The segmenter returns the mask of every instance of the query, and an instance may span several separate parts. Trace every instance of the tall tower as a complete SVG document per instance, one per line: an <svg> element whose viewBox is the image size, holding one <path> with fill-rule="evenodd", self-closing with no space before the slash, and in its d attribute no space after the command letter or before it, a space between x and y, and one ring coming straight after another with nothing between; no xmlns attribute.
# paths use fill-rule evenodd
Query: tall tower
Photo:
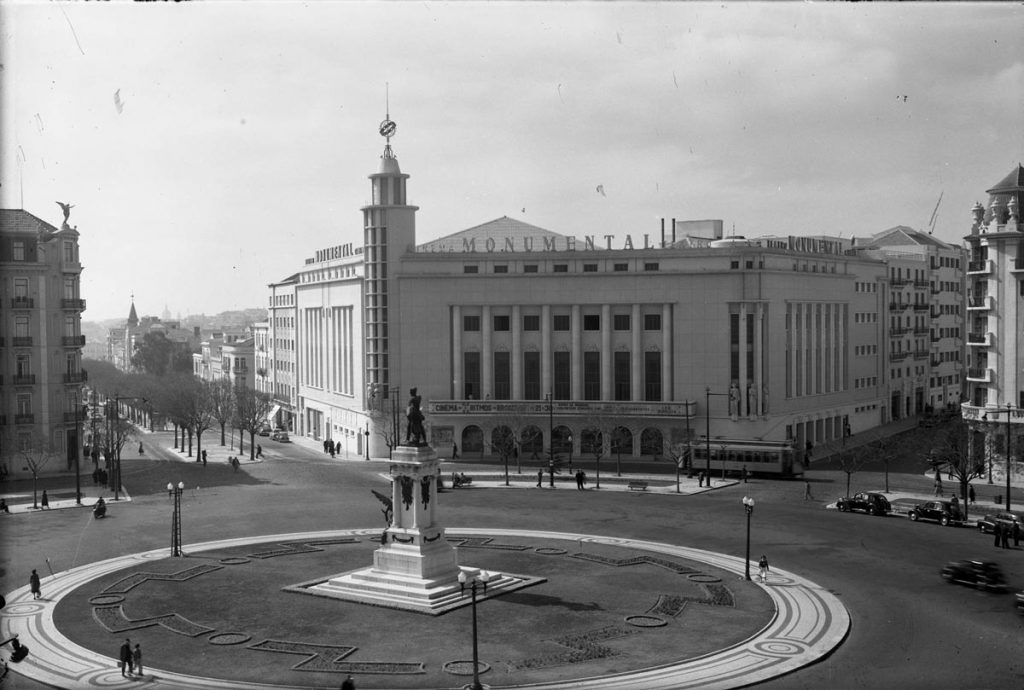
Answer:
<svg viewBox="0 0 1024 690"><path fill-rule="evenodd" d="M367 387L367 409L374 404L368 399L375 395L378 403L392 394L392 388L401 385L391 373L391 363L398 363L398 338L390 339L389 334L397 334L397 325L394 320L399 312L395 291L389 289L389 281L396 268L400 255L415 244L415 213L419 207L407 205L406 182L409 176L402 173L389 141L396 133L397 127L387 113L379 128L379 132L387 140L377 173L370 175L372 196L371 204L362 208L364 219L364 306L365 368Z"/></svg>

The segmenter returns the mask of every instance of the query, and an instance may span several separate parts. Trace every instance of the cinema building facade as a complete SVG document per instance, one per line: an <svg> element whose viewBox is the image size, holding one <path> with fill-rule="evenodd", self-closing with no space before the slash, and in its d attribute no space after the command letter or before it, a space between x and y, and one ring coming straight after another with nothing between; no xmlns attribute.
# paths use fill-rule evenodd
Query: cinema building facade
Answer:
<svg viewBox="0 0 1024 690"><path fill-rule="evenodd" d="M342 442L346 453L385 458L396 431L403 438L405 410L411 387L422 396L430 443L446 456L457 447L462 458L497 456L510 435L520 460L544 459L551 450L562 457L627 456L687 457L695 466L800 473L806 449L921 411L934 391L907 391L908 400L893 398L888 339L889 264L858 250L849 239L796 237L723 238L722 221L671 222L648 233L570 237L505 217L436 240L416 243L415 206L407 204L406 181L389 144L371 181L372 203L364 208L362 241L320 249L287 284L294 285L295 433ZM283 283L271 285L271 300L280 302ZM912 380L927 390L928 371ZM280 341L271 331L265 342Z"/></svg>

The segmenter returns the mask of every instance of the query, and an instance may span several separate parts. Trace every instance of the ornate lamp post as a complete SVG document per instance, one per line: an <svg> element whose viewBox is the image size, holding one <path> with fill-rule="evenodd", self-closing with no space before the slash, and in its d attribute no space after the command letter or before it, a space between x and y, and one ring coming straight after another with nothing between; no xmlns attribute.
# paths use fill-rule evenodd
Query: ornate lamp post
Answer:
<svg viewBox="0 0 1024 690"><path fill-rule="evenodd" d="M458 579L460 586L460 591L464 596L464 591L467 585L470 587L472 599L471 603L472 613L472 650L473 682L464 686L464 690L483 690L488 687L481 684L479 678L478 644L477 621L477 586L482 586L483 591L486 595L487 580L491 577L487 571L480 571L471 579L464 570L459 572Z"/></svg>
<svg viewBox="0 0 1024 690"><path fill-rule="evenodd" d="M176 487L173 483L168 483L167 487L169 495L173 495L172 534L171 556L175 557L179 557L183 555L181 548L181 496L184 489L184 483L180 481Z"/></svg>
<svg viewBox="0 0 1024 690"><path fill-rule="evenodd" d="M750 572L750 533L751 517L755 503L753 498L744 496L742 500L746 515L747 521L746 537L745 578L747 581L751 581Z"/></svg>

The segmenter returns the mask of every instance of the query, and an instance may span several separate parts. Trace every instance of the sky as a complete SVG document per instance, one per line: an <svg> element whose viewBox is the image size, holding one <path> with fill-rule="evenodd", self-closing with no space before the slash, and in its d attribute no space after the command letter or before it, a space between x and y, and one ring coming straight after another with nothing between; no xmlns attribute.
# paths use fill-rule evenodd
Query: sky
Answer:
<svg viewBox="0 0 1024 690"><path fill-rule="evenodd" d="M207 313L267 305L267 285L295 273L318 249L361 240L361 213L385 143L376 130L387 113L398 125L392 145L408 181L409 202L417 206L417 241L426 242L506 215L564 235L660 236L660 219L721 219L735 235L866 235L904 224L959 244L970 229L970 207L1024 159L1024 6L1020 3L651 3L347 2L70 3L14 1L0 3L0 206L27 210L58 227L64 216L55 201L73 203L70 222L79 229L85 321L126 317L133 295L139 315Z"/></svg>

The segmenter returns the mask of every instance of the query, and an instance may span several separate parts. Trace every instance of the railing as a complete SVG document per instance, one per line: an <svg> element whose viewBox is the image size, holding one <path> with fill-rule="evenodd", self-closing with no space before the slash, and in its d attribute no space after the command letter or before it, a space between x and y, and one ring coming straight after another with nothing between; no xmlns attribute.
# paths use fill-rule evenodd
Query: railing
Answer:
<svg viewBox="0 0 1024 690"><path fill-rule="evenodd" d="M915 327L913 330L914 335L923 336L930 335L931 331L929 327L926 326L922 327Z"/></svg>
<svg viewBox="0 0 1024 690"><path fill-rule="evenodd" d="M33 298L27 297L12 297L11 304L12 308L18 309L33 308L34 306L34 302Z"/></svg>
<svg viewBox="0 0 1024 690"><path fill-rule="evenodd" d="M930 281L924 280L914 280L913 282L914 288L919 289L927 289L931 287Z"/></svg>
<svg viewBox="0 0 1024 690"><path fill-rule="evenodd" d="M80 346L84 346L85 342L85 335L74 335L72 336L62 336L62 345L71 347Z"/></svg>
<svg viewBox="0 0 1024 690"><path fill-rule="evenodd" d="M899 351L895 352L891 352L889 357L891 361L901 361L905 359L910 355L910 351Z"/></svg>
<svg viewBox="0 0 1024 690"><path fill-rule="evenodd" d="M88 378L86 370L82 370L77 372L68 372L63 375L63 379L64 383L84 383Z"/></svg>
<svg viewBox="0 0 1024 690"><path fill-rule="evenodd" d="M691 418L697 415L697 401L651 402L616 402L561 400L548 401L544 400L513 401L495 400L444 400L425 403L426 412L436 414L500 414L547 415L551 413L558 415L568 415L612 414L626 417L631 416L659 416L683 419L689 414Z"/></svg>
<svg viewBox="0 0 1024 690"><path fill-rule="evenodd" d="M979 261L972 261L968 262L967 271L968 274L986 274L991 272L991 260L981 260Z"/></svg>
<svg viewBox="0 0 1024 690"><path fill-rule="evenodd" d="M33 374L28 374L26 375L15 375L12 381L13 385L35 385L36 376Z"/></svg>
<svg viewBox="0 0 1024 690"><path fill-rule="evenodd" d="M30 336L16 336L12 338L12 342L13 346L18 347L25 347L32 346L33 342L33 338Z"/></svg>
<svg viewBox="0 0 1024 690"><path fill-rule="evenodd" d="M910 280L906 278L890 278L890 285L893 287L902 287L909 284Z"/></svg>
<svg viewBox="0 0 1024 690"><path fill-rule="evenodd" d="M931 367L935 368L940 367L942 363L941 360L936 359L932 358L930 362Z"/></svg>
<svg viewBox="0 0 1024 690"><path fill-rule="evenodd" d="M942 292L941 288L936 287L932 287L930 291L932 295L938 295Z"/></svg>
<svg viewBox="0 0 1024 690"><path fill-rule="evenodd" d="M983 310L991 309L991 297L986 295L987 296L975 296L968 299L967 305L967 309L985 309Z"/></svg>
<svg viewBox="0 0 1024 690"><path fill-rule="evenodd" d="M989 382L991 379L991 369L987 368L968 368L967 373L967 379L972 381L985 382Z"/></svg>
<svg viewBox="0 0 1024 690"><path fill-rule="evenodd" d="M14 417L14 424L34 424L34 413L28 413L26 414L16 414Z"/></svg>
<svg viewBox="0 0 1024 690"><path fill-rule="evenodd" d="M902 311L911 306L910 303L896 302L891 302L889 306L891 311Z"/></svg>
<svg viewBox="0 0 1024 690"><path fill-rule="evenodd" d="M967 345L984 346L988 346L990 343L990 334L986 332L976 332L967 334Z"/></svg>
<svg viewBox="0 0 1024 690"><path fill-rule="evenodd" d="M67 309L86 310L86 300L75 298L63 298L61 302L62 309Z"/></svg>
<svg viewBox="0 0 1024 690"><path fill-rule="evenodd" d="M922 313L929 312L931 307L927 304L919 303L913 305L913 311L916 313Z"/></svg>
<svg viewBox="0 0 1024 690"><path fill-rule="evenodd" d="M904 327L895 327L890 330L890 337L897 337L906 335L910 332L910 328Z"/></svg>
<svg viewBox="0 0 1024 690"><path fill-rule="evenodd" d="M936 343L940 341L942 337L938 335L931 335L930 339L932 343Z"/></svg>
<svg viewBox="0 0 1024 690"><path fill-rule="evenodd" d="M914 350L913 355L914 359L928 359L931 354L930 350Z"/></svg>

